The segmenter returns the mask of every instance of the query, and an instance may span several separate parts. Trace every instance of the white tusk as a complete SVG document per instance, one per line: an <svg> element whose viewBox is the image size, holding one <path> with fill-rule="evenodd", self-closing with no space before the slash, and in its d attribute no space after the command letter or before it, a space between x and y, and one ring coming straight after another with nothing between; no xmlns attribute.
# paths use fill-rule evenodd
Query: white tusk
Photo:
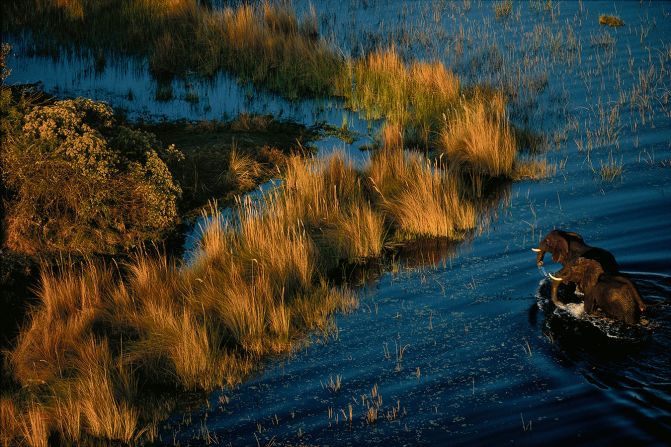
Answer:
<svg viewBox="0 0 671 447"><path fill-rule="evenodd" d="M559 277L555 277L554 275L550 274L549 273L549 277L554 280L559 281L563 281L563 279Z"/></svg>
<svg viewBox="0 0 671 447"><path fill-rule="evenodd" d="M531 248L532 251L536 252L540 252L541 250L538 248Z"/></svg>

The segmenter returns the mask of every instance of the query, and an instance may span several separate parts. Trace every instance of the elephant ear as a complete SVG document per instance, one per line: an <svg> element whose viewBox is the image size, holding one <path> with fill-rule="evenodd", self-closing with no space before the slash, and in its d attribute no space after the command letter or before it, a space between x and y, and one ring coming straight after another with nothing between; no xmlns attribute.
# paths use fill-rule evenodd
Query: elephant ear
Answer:
<svg viewBox="0 0 671 447"><path fill-rule="evenodd" d="M566 262L568 259L569 248L568 243L566 239L562 237L556 237L554 241L554 249L552 250L553 258L552 258L554 262L562 262L562 261Z"/></svg>
<svg viewBox="0 0 671 447"><path fill-rule="evenodd" d="M599 278L604 272L599 262L591 259L583 258L578 258L577 263L576 263L580 272L580 276L582 277L582 281L577 281L581 283L581 287L586 290L591 289L598 282Z"/></svg>

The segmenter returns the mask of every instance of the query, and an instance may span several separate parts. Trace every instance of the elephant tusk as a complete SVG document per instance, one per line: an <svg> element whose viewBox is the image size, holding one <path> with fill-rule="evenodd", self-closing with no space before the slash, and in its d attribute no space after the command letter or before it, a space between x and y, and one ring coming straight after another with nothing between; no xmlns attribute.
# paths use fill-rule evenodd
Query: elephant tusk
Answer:
<svg viewBox="0 0 671 447"><path fill-rule="evenodd" d="M532 251L536 252L540 252L541 250L538 248L531 248Z"/></svg>
<svg viewBox="0 0 671 447"><path fill-rule="evenodd" d="M554 275L550 274L549 273L549 277L554 280L557 281L563 281L563 279L559 277L555 277Z"/></svg>

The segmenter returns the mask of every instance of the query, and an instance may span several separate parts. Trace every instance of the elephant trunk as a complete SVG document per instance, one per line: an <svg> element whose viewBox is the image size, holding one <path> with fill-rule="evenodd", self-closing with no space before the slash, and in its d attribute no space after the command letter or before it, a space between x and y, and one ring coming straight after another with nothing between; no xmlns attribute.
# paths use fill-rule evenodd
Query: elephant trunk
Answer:
<svg viewBox="0 0 671 447"><path fill-rule="evenodd" d="M541 248L532 248L531 250L536 253L537 253L536 260L536 262L538 266L542 266L545 253L545 252L546 251Z"/></svg>

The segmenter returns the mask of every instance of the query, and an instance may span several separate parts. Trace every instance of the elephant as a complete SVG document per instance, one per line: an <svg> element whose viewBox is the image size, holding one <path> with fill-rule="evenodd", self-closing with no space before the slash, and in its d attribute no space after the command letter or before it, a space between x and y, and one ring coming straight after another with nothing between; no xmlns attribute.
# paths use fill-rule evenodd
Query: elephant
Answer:
<svg viewBox="0 0 671 447"><path fill-rule="evenodd" d="M578 257L581 257L595 260L600 263L605 273L616 276L619 272L619 267L613 255L608 251L600 248L587 245L580 234L573 232L568 232L555 229L548 233L540 243L538 248L531 249L537 253L537 266L543 266L545 252L551 252L553 261L566 265L570 263Z"/></svg>
<svg viewBox="0 0 671 447"><path fill-rule="evenodd" d="M550 275L554 283L567 282L577 283L584 294L584 311L589 314L594 312L599 308L609 317L631 324L638 323L641 313L645 311L646 307L633 283L628 279L620 275L611 275L606 273L598 261L582 257L578 257L575 261L567 265L555 275ZM557 299L554 287L552 299L556 305Z"/></svg>
<svg viewBox="0 0 671 447"><path fill-rule="evenodd" d="M581 235L577 233L554 229L546 235L537 248L531 250L537 253L537 264L539 267L543 265L545 252L551 252L553 261L560 263L565 266L573 262L577 257L581 257L595 260L601 265L604 272L611 275L615 275L619 274L619 267L613 255L608 251L600 248L587 245ZM556 297L560 282L552 281L552 296Z"/></svg>

